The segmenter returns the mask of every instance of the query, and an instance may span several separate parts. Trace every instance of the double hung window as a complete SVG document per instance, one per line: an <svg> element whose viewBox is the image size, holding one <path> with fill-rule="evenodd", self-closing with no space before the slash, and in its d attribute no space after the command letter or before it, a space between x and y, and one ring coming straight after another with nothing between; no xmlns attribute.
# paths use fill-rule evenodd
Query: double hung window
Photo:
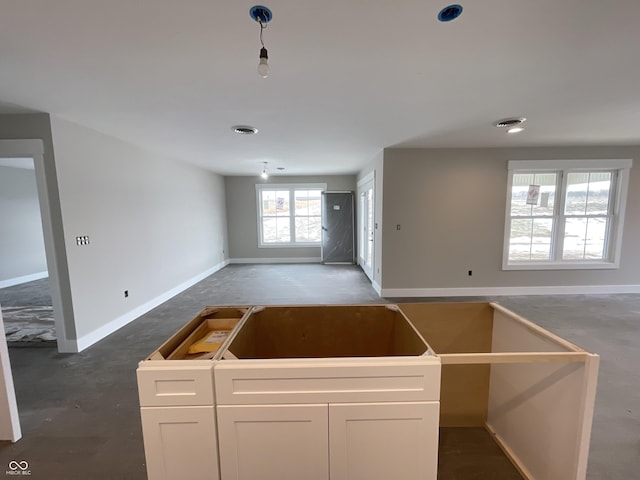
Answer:
<svg viewBox="0 0 640 480"><path fill-rule="evenodd" d="M258 219L259 246L263 247L292 246L319 246L321 241L321 194L326 188L326 184L257 184L256 188Z"/></svg>
<svg viewBox="0 0 640 480"><path fill-rule="evenodd" d="M630 160L593 160L571 161L509 161L509 172L503 269L618 268L624 212Z"/></svg>

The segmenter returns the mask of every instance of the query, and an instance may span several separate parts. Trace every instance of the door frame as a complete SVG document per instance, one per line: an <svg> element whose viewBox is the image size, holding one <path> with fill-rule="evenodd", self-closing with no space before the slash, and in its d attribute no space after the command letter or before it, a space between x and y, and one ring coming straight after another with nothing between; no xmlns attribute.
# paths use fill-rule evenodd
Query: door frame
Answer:
<svg viewBox="0 0 640 480"><path fill-rule="evenodd" d="M0 157L7 158L33 158L43 232L51 297L52 301L58 352L77 352L73 340L69 340L65 322L63 304L63 295L61 289L59 267L67 265L64 257L60 258L55 248L53 222L51 214L50 194L47 182L44 159L44 145L42 139L22 139L18 140L0 140ZM64 239L61 239L61 244L64 245Z"/></svg>
<svg viewBox="0 0 640 480"><path fill-rule="evenodd" d="M371 282L374 282L376 241L375 240L375 171L374 170L357 182L357 187L358 206L357 211L357 232L356 236L358 240L357 247L357 261L360 266ZM366 241L366 235L365 230L368 226L367 223L368 217L367 212L362 210L360 201L362 197L370 188L373 193L371 201L371 208L373 208L374 215L372 228L374 232L373 239L371 243L371 265L367 266L364 257L364 252L362 248Z"/></svg>

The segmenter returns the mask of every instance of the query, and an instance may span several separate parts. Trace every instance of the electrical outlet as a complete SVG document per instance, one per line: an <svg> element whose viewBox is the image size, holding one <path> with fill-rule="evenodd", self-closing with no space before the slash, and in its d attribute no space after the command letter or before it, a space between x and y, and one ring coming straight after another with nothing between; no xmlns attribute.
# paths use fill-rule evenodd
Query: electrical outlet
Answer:
<svg viewBox="0 0 640 480"><path fill-rule="evenodd" d="M129 294L128 290L125 290L124 293L124 297L127 298L128 298Z"/></svg>
<svg viewBox="0 0 640 480"><path fill-rule="evenodd" d="M473 273L472 270L469 270L468 272L468 276L472 276Z"/></svg>
<svg viewBox="0 0 640 480"><path fill-rule="evenodd" d="M89 243L89 236L77 236L76 239L76 244L79 246L88 245Z"/></svg>
<svg viewBox="0 0 640 480"><path fill-rule="evenodd" d="M397 230L401 230L401 225L399 224L397 224L396 227Z"/></svg>

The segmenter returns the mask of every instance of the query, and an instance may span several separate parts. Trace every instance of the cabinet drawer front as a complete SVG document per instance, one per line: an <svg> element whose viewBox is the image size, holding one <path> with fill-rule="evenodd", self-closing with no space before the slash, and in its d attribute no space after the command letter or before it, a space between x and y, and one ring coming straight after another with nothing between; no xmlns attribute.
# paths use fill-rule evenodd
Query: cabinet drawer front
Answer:
<svg viewBox="0 0 640 480"><path fill-rule="evenodd" d="M405 361L353 361L349 359L316 362L294 361L254 362L239 361L219 362L215 368L216 400L219 405L275 404L284 403L415 401L438 401L440 391L440 364L432 359L428 361L409 359Z"/></svg>
<svg viewBox="0 0 640 480"><path fill-rule="evenodd" d="M188 406L213 405L213 364L202 366L191 366L168 368L144 366L137 369L138 387L141 406Z"/></svg>

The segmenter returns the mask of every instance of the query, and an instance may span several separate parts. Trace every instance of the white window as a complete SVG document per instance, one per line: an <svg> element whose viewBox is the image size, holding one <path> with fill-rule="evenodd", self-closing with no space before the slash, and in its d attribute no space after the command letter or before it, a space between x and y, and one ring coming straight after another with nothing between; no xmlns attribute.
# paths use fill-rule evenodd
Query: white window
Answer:
<svg viewBox="0 0 640 480"><path fill-rule="evenodd" d="M297 246L319 246L321 241L321 194L326 188L326 184L256 184L259 244L260 247Z"/></svg>
<svg viewBox="0 0 640 480"><path fill-rule="evenodd" d="M619 263L626 194L631 160L566 160L562 161L510 161L509 166L503 269L507 270L530 269L580 269L617 268Z"/></svg>

